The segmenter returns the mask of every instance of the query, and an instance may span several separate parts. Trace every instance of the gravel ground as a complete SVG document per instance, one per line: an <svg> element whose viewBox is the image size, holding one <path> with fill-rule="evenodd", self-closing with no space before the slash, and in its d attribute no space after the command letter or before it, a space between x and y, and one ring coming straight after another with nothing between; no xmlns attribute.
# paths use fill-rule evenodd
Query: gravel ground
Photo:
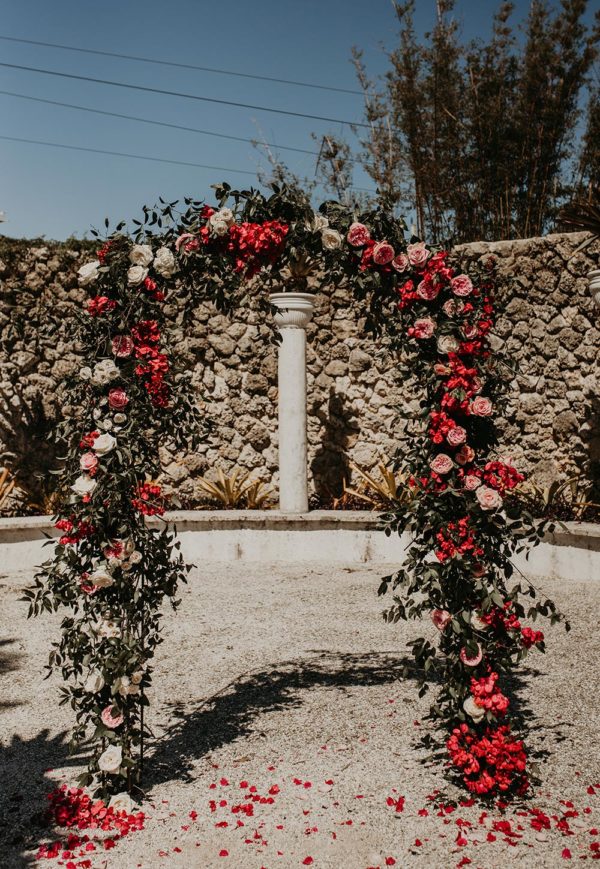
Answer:
<svg viewBox="0 0 600 869"><path fill-rule="evenodd" d="M598 697L600 583L544 583L544 588L570 616L574 630L548 629L548 654L532 654L519 686L519 698L531 711L530 749L543 755L539 770L542 783L531 804L560 819L570 807L559 801L572 801L577 816L568 818L571 836L553 827L538 834L515 805L502 814L497 807L466 806L440 813L431 792L445 785L438 765L425 765L417 740L427 727L420 722L429 702L417 698L413 680L401 678L406 641L420 632L418 625L387 626L380 617L382 604L375 594L378 577L387 570L372 566L260 566L234 563L209 566L192 577L178 614L165 616L165 641L158 659L150 722L156 735L155 752L148 765L146 828L118 842L114 849L88 853L93 869L158 869L164 867L271 869L311 865L316 869L364 869L391 865L430 869L467 865L488 869L507 865L561 867L568 856L594 858L590 846L600 825L600 708ZM78 759L68 757L64 739L71 722L71 710L57 706L58 679L43 680L48 644L58 629L53 615L29 623L18 597L29 576L0 576L0 723L0 836L6 840L0 859L2 869L34 866L36 845L53 837L39 820L46 793L62 780L74 780ZM252 817L231 809L253 796L271 797L271 802L254 801ZM492 826L500 820L509 821L514 837ZM405 797L403 811L387 803ZM461 829L468 844L456 844ZM49 868L60 862L43 860Z"/></svg>

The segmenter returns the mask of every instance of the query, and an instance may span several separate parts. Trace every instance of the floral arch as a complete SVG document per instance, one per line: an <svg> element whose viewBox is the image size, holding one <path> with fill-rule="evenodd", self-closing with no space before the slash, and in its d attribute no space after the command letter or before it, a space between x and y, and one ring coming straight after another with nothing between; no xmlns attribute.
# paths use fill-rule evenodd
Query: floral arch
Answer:
<svg viewBox="0 0 600 869"><path fill-rule="evenodd" d="M380 583L380 595L391 589L396 597L384 617L390 622L429 615L440 636L438 645L424 637L411 643L424 694L432 677L442 683L430 712L439 725L437 745L445 745L449 771L470 791L481 796L528 790L527 754L506 691L506 676L533 647L544 650L544 634L522 624L523 617L561 619L551 601L539 599L525 578L512 582L511 553L527 542L537 543L542 533L511 492L523 476L495 452L498 439L493 417L501 415L507 388L502 357L492 351L489 339L495 315L493 262L483 262L476 273L466 274L447 251L432 251L419 239L406 240L404 223L380 208L359 215L336 202L325 202L316 213L301 190L275 186L269 199L256 191L234 191L225 184L217 186L215 207L187 198L183 213L171 202L145 211L131 237L120 223L102 242L95 260L79 269L79 283L90 294L79 321L87 363L67 385L69 401L58 435L67 447L56 525L63 535L27 595L31 614L64 609L60 639L52 646L49 667L59 668L65 683L61 700L76 712L72 743L90 748L89 766L79 782L101 796L139 789L144 759L146 690L152 681L152 658L161 640L161 608L166 599L177 608L177 588L189 572L172 531L147 525L146 516L161 516L168 505L159 483L158 445L168 440L177 448L192 448L207 430L188 378L171 347L170 328L185 318L197 301L209 299L223 312L251 293L268 309L265 288L305 290L313 274L326 285L348 284L364 308L369 329L387 341L392 360L420 389L422 409L412 451L396 458L410 472L412 498L382 518L386 533L411 533L406 563Z"/></svg>

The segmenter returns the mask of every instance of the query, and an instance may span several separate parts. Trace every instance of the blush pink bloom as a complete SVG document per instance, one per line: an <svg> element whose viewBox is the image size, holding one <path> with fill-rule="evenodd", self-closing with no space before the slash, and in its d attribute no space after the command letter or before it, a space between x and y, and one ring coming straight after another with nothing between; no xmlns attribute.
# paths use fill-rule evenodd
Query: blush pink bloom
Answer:
<svg viewBox="0 0 600 869"><path fill-rule="evenodd" d="M440 609L434 609L431 613L431 619L436 628L440 631L444 631L447 626L451 620L452 616L448 611Z"/></svg>
<svg viewBox="0 0 600 869"><path fill-rule="evenodd" d="M476 491L476 497L479 504L483 510L488 511L496 510L502 506L503 500L499 493L496 490L486 486L480 486Z"/></svg>
<svg viewBox="0 0 600 869"><path fill-rule="evenodd" d="M366 245L370 238L369 230L362 223L354 222L350 227L347 236L347 240L352 246L359 247Z"/></svg>
<svg viewBox="0 0 600 869"><path fill-rule="evenodd" d="M413 266L420 267L424 266L430 255L430 251L426 249L423 242L419 242L414 244L409 244L407 247L407 254L409 261Z"/></svg>
<svg viewBox="0 0 600 869"><path fill-rule="evenodd" d="M447 366L437 362L434 366L434 372L439 376L444 376L450 374L452 370L451 368Z"/></svg>
<svg viewBox="0 0 600 869"><path fill-rule="evenodd" d="M95 453L91 452L85 452L80 458L80 466L81 470L86 471L90 471L95 469L98 465L99 460Z"/></svg>
<svg viewBox="0 0 600 869"><path fill-rule="evenodd" d="M383 241L376 244L373 249L373 261L378 265L385 265L389 263L394 259L395 253L393 248L387 241Z"/></svg>
<svg viewBox="0 0 600 869"><path fill-rule="evenodd" d="M430 468L436 473L442 475L448 474L454 466L454 463L448 454L440 453L433 458L430 462Z"/></svg>
<svg viewBox="0 0 600 869"><path fill-rule="evenodd" d="M122 714L117 711L116 715L113 714L113 710L117 708L111 704L104 709L101 714L101 719L105 726L110 729L114 729L120 726L123 722L124 718Z"/></svg>
<svg viewBox="0 0 600 869"><path fill-rule="evenodd" d="M477 666L482 660L483 656L481 646L477 643L477 652L474 656L470 656L466 648L463 647L460 652L460 659L466 666L473 667Z"/></svg>
<svg viewBox="0 0 600 869"><path fill-rule="evenodd" d="M425 281L421 281L416 288L416 292L419 297L427 301L433 300L438 296L439 292L439 288L430 283Z"/></svg>
<svg viewBox="0 0 600 869"><path fill-rule="evenodd" d="M457 299L449 299L442 306L445 313L449 316L454 316L461 313L464 306L464 303L463 303Z"/></svg>
<svg viewBox="0 0 600 869"><path fill-rule="evenodd" d="M119 358L125 358L131 355L134 347L134 342L129 336L121 335L112 339L112 351L115 356Z"/></svg>
<svg viewBox="0 0 600 869"><path fill-rule="evenodd" d="M456 296L465 297L471 294L473 290L473 285L468 275L464 274L460 274L451 279L450 283L452 291Z"/></svg>
<svg viewBox="0 0 600 869"><path fill-rule="evenodd" d="M473 491L478 488L481 484L480 478L474 475L466 475L464 479L464 485L466 490Z"/></svg>
<svg viewBox="0 0 600 869"><path fill-rule="evenodd" d="M465 324L462 329L464 337L468 340L474 339L477 335L478 331L476 326L472 324Z"/></svg>
<svg viewBox="0 0 600 869"><path fill-rule="evenodd" d="M453 447L457 447L465 443L467 435L466 430L461 426L455 426L454 428L450 429L446 437L448 443Z"/></svg>
<svg viewBox="0 0 600 869"><path fill-rule="evenodd" d="M397 271L401 273L407 271L409 267L410 263L408 257L404 254L399 254L392 260L391 264L393 268Z"/></svg>
<svg viewBox="0 0 600 869"><path fill-rule="evenodd" d="M455 459L460 465L464 465L472 462L475 456L475 451L469 446L465 444L461 448L455 455Z"/></svg>
<svg viewBox="0 0 600 869"><path fill-rule="evenodd" d="M414 325L412 329L411 335L417 339L426 339L431 338L435 330L435 322L429 318L423 318L415 321Z"/></svg>
<svg viewBox="0 0 600 869"><path fill-rule="evenodd" d="M492 402L487 397L478 396L473 401L470 406L471 413L476 416L487 417L491 415L493 410Z"/></svg>
<svg viewBox="0 0 600 869"><path fill-rule="evenodd" d="M178 252L180 248L183 244L186 251L194 248L191 246L192 242L196 242L195 247L199 246L197 244L197 240L193 234L189 233L184 233L179 236L175 243L175 247Z"/></svg>
<svg viewBox="0 0 600 869"><path fill-rule="evenodd" d="M109 406L114 409L120 410L125 408L129 403L129 399L125 391L120 388L110 389L108 397Z"/></svg>

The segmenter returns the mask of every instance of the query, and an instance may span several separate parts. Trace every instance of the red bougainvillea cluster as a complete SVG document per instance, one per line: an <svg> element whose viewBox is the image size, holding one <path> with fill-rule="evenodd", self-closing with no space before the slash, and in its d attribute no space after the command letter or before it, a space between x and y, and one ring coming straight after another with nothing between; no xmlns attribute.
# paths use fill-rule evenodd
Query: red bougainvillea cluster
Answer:
<svg viewBox="0 0 600 869"><path fill-rule="evenodd" d="M390 622L429 614L440 633L439 647L423 636L410 644L422 674L420 693L427 691L430 677L443 684L430 713L444 724L450 766L469 789L480 795L527 788L526 756L523 742L510 734L517 723L504 687L506 672L515 667L532 646L543 651L543 633L521 625L524 595L531 597L528 615L561 618L551 601L538 599L535 590L524 578L514 583L511 555L524 539L535 544L541 535L513 492L524 479L509 457L497 454L498 437L493 419L502 413L508 387L500 375L499 354L493 352L489 338L496 314L494 263L484 259L468 274L447 251L433 252L422 240L405 241L403 224L380 209L356 217L331 204L325 213L345 239L345 273L368 312L373 332L386 334L391 352L397 354L404 376L417 391L422 411L409 451L396 457L407 473L409 490L401 504L384 518L387 533L410 533L406 561L397 572L382 579L380 594L392 587L396 600L385 616Z"/></svg>

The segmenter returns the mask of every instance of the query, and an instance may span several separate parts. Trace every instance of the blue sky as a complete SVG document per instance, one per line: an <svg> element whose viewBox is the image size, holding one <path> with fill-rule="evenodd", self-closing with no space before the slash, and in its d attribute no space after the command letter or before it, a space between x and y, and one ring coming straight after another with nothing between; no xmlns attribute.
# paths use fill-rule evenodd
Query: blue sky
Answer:
<svg viewBox="0 0 600 869"><path fill-rule="evenodd" d="M393 47L397 30L391 0L271 0L204 2L196 0L128 2L109 0L99 4L76 0L23 0L4 4L0 35L69 45L353 89L358 88L350 60L351 45L362 47L371 74L382 73L387 65L381 46ZM187 195L210 198L210 185L223 179L244 187L256 182L257 166L266 160L251 145L43 104L0 94L1 135L205 164L227 170L220 171L53 148L0 139L0 209L7 214L1 229L8 236L64 238L72 234L81 236L107 216L113 221L135 217L144 203L153 204L161 195L169 201ZM250 138L263 137L273 143L315 150L310 134L343 133L343 125L128 90L0 67L0 90ZM341 119L361 120L361 100L359 96L97 56L0 40L0 61ZM456 11L467 37L488 36L495 0L458 0ZM301 175L314 173L314 157L281 151L291 168ZM417 26L422 32L432 25L436 0L417 0ZM358 186L372 188L372 181L358 169L353 182ZM518 0L516 20L527 11L527 0Z"/></svg>

